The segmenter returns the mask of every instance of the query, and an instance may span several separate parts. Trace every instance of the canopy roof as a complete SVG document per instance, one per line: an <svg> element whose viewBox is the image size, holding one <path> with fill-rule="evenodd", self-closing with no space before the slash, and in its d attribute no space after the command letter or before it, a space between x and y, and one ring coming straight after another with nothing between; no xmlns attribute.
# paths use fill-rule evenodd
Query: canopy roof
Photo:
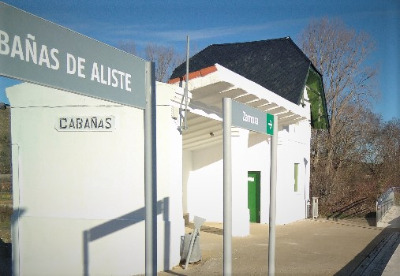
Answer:
<svg viewBox="0 0 400 276"><path fill-rule="evenodd" d="M308 98L311 102L311 106L312 118L311 123L314 128L325 128L329 127L329 123L327 115L325 96L323 88L322 76L307 57L289 37L283 38L240 43L218 44L211 45L190 58L190 71L193 78L194 74L218 64L259 85L289 101L297 105L302 104L304 100L304 91L307 86ZM171 83L182 81L186 73L186 63L183 63L175 69L171 77Z"/></svg>
<svg viewBox="0 0 400 276"><path fill-rule="evenodd" d="M211 66L192 73L189 76L188 88L192 96L188 108L190 112L187 116L187 123L189 128L185 133L183 141L183 145L184 149L194 149L221 142L222 130L221 122L222 120L222 102L224 97L228 97L245 104L278 116L280 126L292 124L304 120L310 120L310 110L291 102L256 83L218 64L215 64ZM170 80L170 83L184 86L180 78Z"/></svg>
<svg viewBox="0 0 400 276"><path fill-rule="evenodd" d="M300 104L301 97L304 90L305 82L311 62L290 38L283 38L240 43L218 44L211 45L190 58L190 72L197 71L211 66L217 63L234 72L262 86L296 104ZM171 79L181 77L186 74L186 63L183 63L174 70Z"/></svg>

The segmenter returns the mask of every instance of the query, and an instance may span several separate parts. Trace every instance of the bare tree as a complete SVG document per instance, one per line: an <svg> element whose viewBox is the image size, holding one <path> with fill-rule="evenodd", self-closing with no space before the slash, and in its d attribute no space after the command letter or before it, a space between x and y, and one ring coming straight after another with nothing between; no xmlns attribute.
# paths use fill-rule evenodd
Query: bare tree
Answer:
<svg viewBox="0 0 400 276"><path fill-rule="evenodd" d="M371 101L376 95L375 84L376 68L371 68L365 64L370 54L374 49L374 44L372 40L367 34L362 32L358 33L347 27L340 20L321 19L310 23L300 36L300 44L303 51L313 63L323 76L328 112L330 119L330 131L313 131L312 148L312 167L315 174L312 183L315 192L320 196L327 196L344 188L349 183L343 183L341 171L351 158L361 153L359 142L363 132L368 125L365 121L365 115ZM314 182L324 182L324 186ZM320 190L315 191L318 185Z"/></svg>
<svg viewBox="0 0 400 276"><path fill-rule="evenodd" d="M7 174L11 173L11 144L10 121L10 108L6 108L5 110L0 110L0 174Z"/></svg>
<svg viewBox="0 0 400 276"><path fill-rule="evenodd" d="M170 47L153 44L149 42L146 46L144 50L144 56L141 57L144 58L155 63L155 76L157 81L161 81L163 82L167 81L173 70L178 65L184 61L184 55L178 54L174 48ZM117 47L122 50L126 52L134 55L138 55L136 47L134 41L123 41L118 43Z"/></svg>
<svg viewBox="0 0 400 276"><path fill-rule="evenodd" d="M171 74L173 69L183 61L183 56L178 54L172 47L169 47L152 44L148 44L145 49L146 59L155 62L156 68L156 73L155 71L157 81L166 81Z"/></svg>
<svg viewBox="0 0 400 276"><path fill-rule="evenodd" d="M118 43L117 48L118 48L126 52L131 54L136 55L136 43L135 45L134 41L122 41Z"/></svg>
<svg viewBox="0 0 400 276"><path fill-rule="evenodd" d="M400 119L392 119L392 120L384 124L381 129L380 134L376 142L374 149L375 150L378 167L379 176L380 192L382 192L388 188L391 187L400 185L399 181L400 177Z"/></svg>

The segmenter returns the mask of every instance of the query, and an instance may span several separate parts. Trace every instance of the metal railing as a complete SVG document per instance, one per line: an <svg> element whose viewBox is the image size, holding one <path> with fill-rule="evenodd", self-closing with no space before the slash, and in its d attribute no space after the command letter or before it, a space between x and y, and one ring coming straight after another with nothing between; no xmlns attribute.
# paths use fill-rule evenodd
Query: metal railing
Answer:
<svg viewBox="0 0 400 276"><path fill-rule="evenodd" d="M400 187L391 187L377 199L376 204L376 222L377 224L390 209L393 205L396 205L396 198L395 194L396 192L400 192Z"/></svg>

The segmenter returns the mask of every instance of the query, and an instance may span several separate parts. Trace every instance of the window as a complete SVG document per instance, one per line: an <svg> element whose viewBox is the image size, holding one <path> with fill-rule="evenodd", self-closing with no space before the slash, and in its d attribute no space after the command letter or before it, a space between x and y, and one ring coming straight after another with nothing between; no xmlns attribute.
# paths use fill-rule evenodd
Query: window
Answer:
<svg viewBox="0 0 400 276"><path fill-rule="evenodd" d="M299 174L299 163L294 163L294 192L298 192Z"/></svg>

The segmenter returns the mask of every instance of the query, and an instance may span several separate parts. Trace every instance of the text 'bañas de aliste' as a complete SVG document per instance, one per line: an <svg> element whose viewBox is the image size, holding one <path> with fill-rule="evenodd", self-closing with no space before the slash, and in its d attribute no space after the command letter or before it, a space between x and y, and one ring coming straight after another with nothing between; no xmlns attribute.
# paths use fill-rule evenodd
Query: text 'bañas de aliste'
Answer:
<svg viewBox="0 0 400 276"><path fill-rule="evenodd" d="M67 52L63 52L56 48L49 45L42 44L37 40L35 35L29 34L24 37L17 35L11 35L5 31L0 29L0 55L5 56L52 70L58 71L63 70L66 74L75 76L79 78L85 79L129 92L132 92L131 81L132 75L117 68L113 68L109 66L93 61L87 64L86 58L77 56Z"/></svg>

